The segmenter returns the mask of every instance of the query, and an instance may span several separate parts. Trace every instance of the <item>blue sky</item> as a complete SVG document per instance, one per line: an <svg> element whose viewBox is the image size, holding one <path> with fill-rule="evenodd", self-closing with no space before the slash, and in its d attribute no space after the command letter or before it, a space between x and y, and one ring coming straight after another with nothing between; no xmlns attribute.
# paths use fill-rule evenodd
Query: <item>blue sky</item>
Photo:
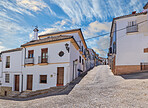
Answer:
<svg viewBox="0 0 148 108"><path fill-rule="evenodd" d="M39 30L39 35L41 34L53 32L57 31L68 30L72 29L81 28L85 39L105 33L110 32L110 28L112 20L115 17L130 14L134 11L140 12L143 10L143 6L146 4L147 0L0 0L0 51L6 50L8 49L20 47L20 45L27 42L31 40L33 35L33 30L36 25L38 26ZM94 49L100 56L105 57L108 50L109 42L109 35L107 35L102 37L93 39L87 40L87 46Z"/></svg>

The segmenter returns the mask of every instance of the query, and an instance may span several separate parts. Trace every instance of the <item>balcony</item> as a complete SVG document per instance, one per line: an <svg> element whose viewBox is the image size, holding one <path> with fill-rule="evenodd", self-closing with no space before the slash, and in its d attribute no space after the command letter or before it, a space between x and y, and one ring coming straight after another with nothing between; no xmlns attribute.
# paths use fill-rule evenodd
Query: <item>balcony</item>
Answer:
<svg viewBox="0 0 148 108"><path fill-rule="evenodd" d="M25 64L34 64L34 58L25 58Z"/></svg>
<svg viewBox="0 0 148 108"><path fill-rule="evenodd" d="M127 33L138 32L138 25L135 25L131 26L127 26L126 31Z"/></svg>
<svg viewBox="0 0 148 108"><path fill-rule="evenodd" d="M48 64L48 56L43 57L39 56L38 57L38 64Z"/></svg>

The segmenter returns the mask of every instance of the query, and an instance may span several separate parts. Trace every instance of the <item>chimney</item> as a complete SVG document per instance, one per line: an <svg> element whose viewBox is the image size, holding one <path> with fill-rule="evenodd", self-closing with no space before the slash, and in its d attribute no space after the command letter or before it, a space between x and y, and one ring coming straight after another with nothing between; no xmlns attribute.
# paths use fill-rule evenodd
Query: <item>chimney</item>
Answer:
<svg viewBox="0 0 148 108"><path fill-rule="evenodd" d="M136 14L136 11L133 11L132 14Z"/></svg>
<svg viewBox="0 0 148 108"><path fill-rule="evenodd" d="M39 27L37 27L33 30L34 32L34 36L33 40L38 40L38 31L40 30L36 29Z"/></svg>

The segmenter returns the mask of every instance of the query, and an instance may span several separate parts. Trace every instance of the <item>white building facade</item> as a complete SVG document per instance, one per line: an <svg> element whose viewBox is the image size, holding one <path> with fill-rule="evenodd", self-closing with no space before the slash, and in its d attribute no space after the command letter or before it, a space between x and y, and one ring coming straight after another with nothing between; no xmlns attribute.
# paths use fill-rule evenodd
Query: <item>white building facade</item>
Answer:
<svg viewBox="0 0 148 108"><path fill-rule="evenodd" d="M64 86L69 83L76 78L81 74L86 71L86 64L85 62L86 58L84 54L84 49L88 48L87 47L82 34L81 29L73 29L75 30L71 30L65 31L52 33L39 36L39 40L34 40L22 45L21 48L13 49L14 50L3 51L1 54L0 68L1 91L1 95L6 96L4 95L9 95L12 91L16 91L20 92L28 90L34 91L38 90L47 89L51 87L62 86Z"/></svg>
<svg viewBox="0 0 148 108"><path fill-rule="evenodd" d="M109 55L108 60L109 58L109 64L114 74L118 75L121 74L126 74L130 73L139 72L146 70L148 70L148 47L148 16L147 12L135 13L135 12L130 15L127 15L119 17L113 19L110 37L110 44Z"/></svg>

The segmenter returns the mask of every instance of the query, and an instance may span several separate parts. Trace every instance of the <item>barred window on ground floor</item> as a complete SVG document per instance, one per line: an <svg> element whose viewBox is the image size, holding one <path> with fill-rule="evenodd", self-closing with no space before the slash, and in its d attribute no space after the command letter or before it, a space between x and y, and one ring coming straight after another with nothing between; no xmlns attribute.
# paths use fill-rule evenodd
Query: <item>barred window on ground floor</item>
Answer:
<svg viewBox="0 0 148 108"><path fill-rule="evenodd" d="M5 83L9 83L10 74L9 76L9 74L5 74Z"/></svg>
<svg viewBox="0 0 148 108"><path fill-rule="evenodd" d="M40 83L47 83L47 75L40 75Z"/></svg>

